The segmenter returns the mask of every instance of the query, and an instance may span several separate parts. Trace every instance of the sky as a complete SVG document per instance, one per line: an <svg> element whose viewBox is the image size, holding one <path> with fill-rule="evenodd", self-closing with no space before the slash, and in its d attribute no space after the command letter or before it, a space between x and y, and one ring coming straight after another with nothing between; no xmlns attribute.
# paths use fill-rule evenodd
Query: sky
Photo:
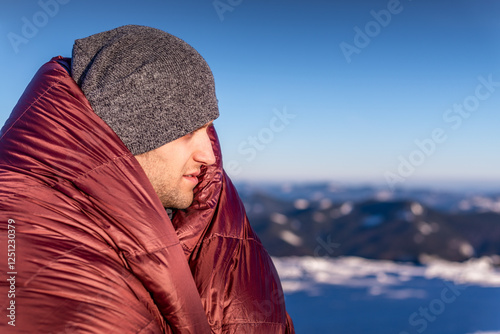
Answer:
<svg viewBox="0 0 500 334"><path fill-rule="evenodd" d="M70 56L74 40L127 24L137 24L159 28L185 40L205 58L213 71L221 116L214 123L221 141L225 169L234 181L327 181L350 184L374 184L389 188L412 186L454 187L477 186L500 190L500 155L496 153L500 137L497 127L500 123L500 3L493 0L373 0L369 1L217 0L145 0L141 1L51 0L0 0L0 124L4 123L37 69L55 55Z"/></svg>

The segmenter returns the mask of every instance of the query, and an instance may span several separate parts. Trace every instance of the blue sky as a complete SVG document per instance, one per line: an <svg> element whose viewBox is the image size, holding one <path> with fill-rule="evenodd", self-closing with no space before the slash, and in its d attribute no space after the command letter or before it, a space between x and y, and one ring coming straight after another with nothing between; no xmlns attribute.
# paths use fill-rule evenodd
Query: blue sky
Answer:
<svg viewBox="0 0 500 334"><path fill-rule="evenodd" d="M347 183L369 183L387 186L434 185L438 186L486 185L500 190L500 158L495 149L500 141L499 121L500 93L500 3L492 0L463 1L397 0L382 1L202 0L89 1L77 0L3 0L0 15L0 123L4 122L36 70L54 55L70 56L73 40L126 24L140 24L159 28L184 39L204 56L214 72L221 116L215 123L222 145L226 169L234 180L282 180L297 181L326 180Z"/></svg>

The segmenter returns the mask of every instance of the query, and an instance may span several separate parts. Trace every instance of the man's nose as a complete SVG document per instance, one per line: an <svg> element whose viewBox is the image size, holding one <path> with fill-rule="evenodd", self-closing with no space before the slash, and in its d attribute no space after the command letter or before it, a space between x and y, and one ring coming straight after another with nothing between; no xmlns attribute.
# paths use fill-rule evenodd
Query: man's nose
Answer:
<svg viewBox="0 0 500 334"><path fill-rule="evenodd" d="M195 157L194 157L196 161L201 163L205 165L211 165L215 163L216 159L213 151L212 144L208 135L209 134L204 131L203 131L199 139L199 141Z"/></svg>

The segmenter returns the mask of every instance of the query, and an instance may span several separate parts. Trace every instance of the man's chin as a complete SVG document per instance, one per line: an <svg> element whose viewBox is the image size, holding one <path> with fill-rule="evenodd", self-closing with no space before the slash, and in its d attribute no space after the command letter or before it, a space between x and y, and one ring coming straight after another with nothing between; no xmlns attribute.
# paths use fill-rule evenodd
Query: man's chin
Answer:
<svg viewBox="0 0 500 334"><path fill-rule="evenodd" d="M193 201L192 201L187 204L180 205L176 207L172 208L175 209L179 209L183 210L189 208L191 205Z"/></svg>
<svg viewBox="0 0 500 334"><path fill-rule="evenodd" d="M189 195L187 194L182 195L184 196L179 196L174 199L170 198L166 200L162 200L162 203L165 208L176 209L186 209L191 206L193 202L194 196L192 192Z"/></svg>

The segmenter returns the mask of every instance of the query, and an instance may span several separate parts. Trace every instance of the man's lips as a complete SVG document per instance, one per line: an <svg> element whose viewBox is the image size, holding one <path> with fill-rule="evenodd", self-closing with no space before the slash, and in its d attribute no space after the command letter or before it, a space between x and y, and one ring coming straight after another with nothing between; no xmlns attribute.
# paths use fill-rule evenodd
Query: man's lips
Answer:
<svg viewBox="0 0 500 334"><path fill-rule="evenodd" d="M200 174L201 173L200 170L198 170L188 173L184 174L184 176L187 176L198 177Z"/></svg>
<svg viewBox="0 0 500 334"><path fill-rule="evenodd" d="M198 182L198 176L200 175L200 171L196 171L194 172L185 174L184 176L183 174L183 178L193 183L197 184Z"/></svg>

